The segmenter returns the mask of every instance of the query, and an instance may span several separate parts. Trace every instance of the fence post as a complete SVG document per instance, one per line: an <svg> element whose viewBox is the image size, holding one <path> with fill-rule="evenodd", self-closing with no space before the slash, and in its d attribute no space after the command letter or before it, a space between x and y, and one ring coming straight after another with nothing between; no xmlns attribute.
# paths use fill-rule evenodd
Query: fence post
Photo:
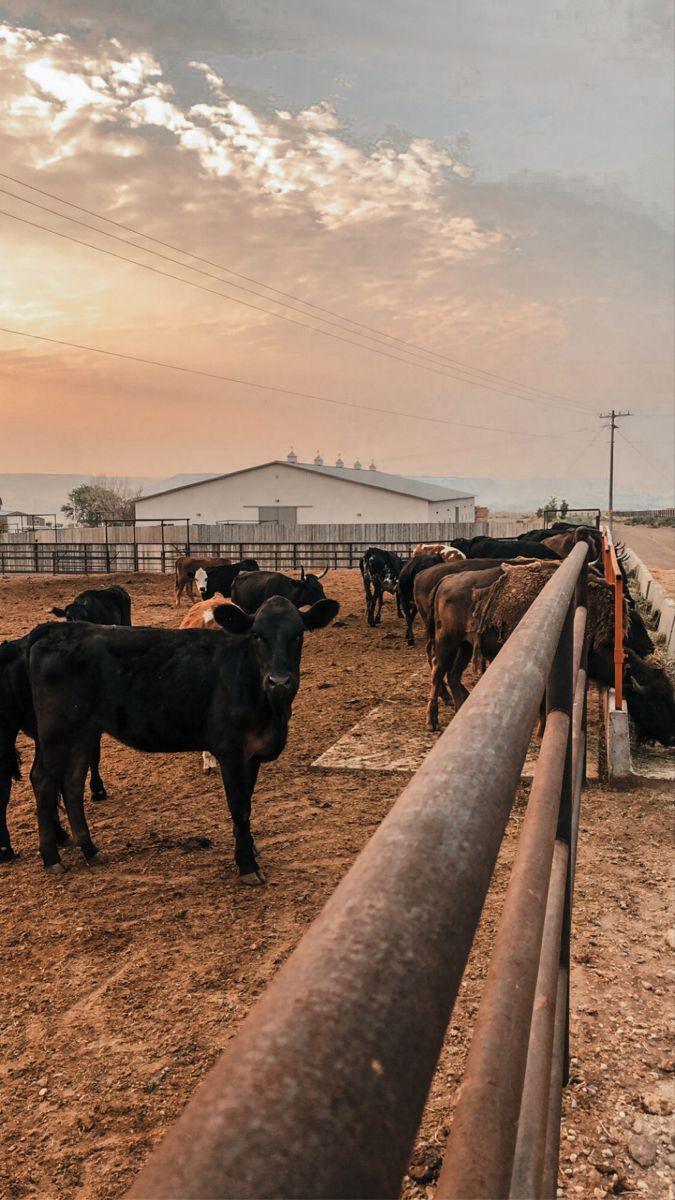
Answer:
<svg viewBox="0 0 675 1200"><path fill-rule="evenodd" d="M39 548L37 540L33 544L33 550L34 570L35 574L39 572Z"/></svg>
<svg viewBox="0 0 675 1200"><path fill-rule="evenodd" d="M165 545L164 526L164 522L162 519L160 524L161 534L161 557L160 561L161 565L161 572L165 573L166 564L165 555Z"/></svg>

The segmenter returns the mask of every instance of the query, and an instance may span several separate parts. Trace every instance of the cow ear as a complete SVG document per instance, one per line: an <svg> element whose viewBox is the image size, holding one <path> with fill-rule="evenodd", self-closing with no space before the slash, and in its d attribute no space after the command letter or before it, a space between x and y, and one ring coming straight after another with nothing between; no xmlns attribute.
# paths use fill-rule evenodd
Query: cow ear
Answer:
<svg viewBox="0 0 675 1200"><path fill-rule="evenodd" d="M327 626L338 614L340 610L340 606L338 602L332 599L321 599L305 612L299 612L305 626L306 630L311 631Z"/></svg>
<svg viewBox="0 0 675 1200"><path fill-rule="evenodd" d="M253 622L253 617L246 613L236 605L232 603L219 605L213 609L213 616L216 622L226 631L232 634L243 634L249 632Z"/></svg>
<svg viewBox="0 0 675 1200"><path fill-rule="evenodd" d="M66 610L62 608L54 607L48 611L58 617L62 618L66 617Z"/></svg>

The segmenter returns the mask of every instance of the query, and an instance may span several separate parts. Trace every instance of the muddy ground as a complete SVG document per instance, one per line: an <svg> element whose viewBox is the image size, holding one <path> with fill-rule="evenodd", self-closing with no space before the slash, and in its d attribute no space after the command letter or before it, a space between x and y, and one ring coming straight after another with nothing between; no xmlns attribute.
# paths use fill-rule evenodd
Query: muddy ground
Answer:
<svg viewBox="0 0 675 1200"><path fill-rule="evenodd" d="M253 826L269 886L254 891L241 887L234 871L230 830L220 783L202 775L199 756L142 755L104 740L101 770L111 799L87 806L95 840L110 858L106 866L89 870L75 850L64 851L70 870L61 881L43 874L38 856L32 794L27 780L15 786L9 821L19 860L0 870L0 1105L0 1197L103 1200L121 1195L140 1167L396 798L408 775L380 770L317 771L310 764L382 700L401 699L399 727L419 735L426 682L423 648L408 649L389 603L380 630L366 628L358 573L332 572L326 590L342 602L341 624L307 638L288 747L279 763L264 767L254 801ZM583 802L576 896L572 1026L573 1080L565 1098L559 1194L572 1197L616 1194L627 1188L666 1198L674 1148L667 1139L673 1097L668 985L675 935L668 893L672 830L664 787L640 781L628 790L611 792L595 781L587 788ZM432 1195L524 803L525 787L516 804L404 1187L407 1197ZM0 580L0 637L19 636L92 580L33 577ZM131 591L135 623L177 625L168 577L116 577ZM31 744L22 743L24 766L31 762Z"/></svg>

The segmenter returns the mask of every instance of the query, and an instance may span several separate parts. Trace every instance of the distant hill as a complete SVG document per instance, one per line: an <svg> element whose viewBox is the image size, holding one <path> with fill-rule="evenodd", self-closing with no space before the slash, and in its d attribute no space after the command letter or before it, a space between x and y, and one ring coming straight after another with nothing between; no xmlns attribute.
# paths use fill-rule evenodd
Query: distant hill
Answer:
<svg viewBox="0 0 675 1200"><path fill-rule="evenodd" d="M570 507L598 507L605 510L607 503L608 486L606 478L590 479L532 479L528 480L444 477L426 477L427 481L449 486L476 496L477 503L486 506L493 512L533 512L552 496L567 500ZM615 490L614 507L618 510L661 508L672 506L673 500L672 495L665 491L638 491L618 486Z"/></svg>
<svg viewBox="0 0 675 1200"><path fill-rule="evenodd" d="M525 480L454 477L424 477L426 481L446 485L466 494L475 495L478 503L487 506L494 512L533 512L553 494L560 499L566 498L572 507L605 507L607 500L607 481L603 478L586 480L578 479L537 479ZM59 513L71 490L91 479L91 474L56 474L0 473L0 495L3 509L39 514ZM668 507L673 503L672 495L664 491L636 491L617 487L614 506L618 509L642 509ZM203 473L179 473L165 479L153 477L131 477L128 482L131 488L153 493L214 477L217 472Z"/></svg>

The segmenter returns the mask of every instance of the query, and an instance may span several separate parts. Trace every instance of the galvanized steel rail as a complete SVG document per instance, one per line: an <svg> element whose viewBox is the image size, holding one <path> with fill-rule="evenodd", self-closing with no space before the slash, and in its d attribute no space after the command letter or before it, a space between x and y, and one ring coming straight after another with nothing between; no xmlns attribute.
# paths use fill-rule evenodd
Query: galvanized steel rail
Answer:
<svg viewBox="0 0 675 1200"><path fill-rule="evenodd" d="M579 543L555 573L274 980L128 1193L135 1200L291 1197L397 1197L490 882L542 696L547 691L548 721L438 1190L441 1197L555 1196L561 1089L567 1062L569 944L575 835L584 758L584 702L585 544Z"/></svg>

